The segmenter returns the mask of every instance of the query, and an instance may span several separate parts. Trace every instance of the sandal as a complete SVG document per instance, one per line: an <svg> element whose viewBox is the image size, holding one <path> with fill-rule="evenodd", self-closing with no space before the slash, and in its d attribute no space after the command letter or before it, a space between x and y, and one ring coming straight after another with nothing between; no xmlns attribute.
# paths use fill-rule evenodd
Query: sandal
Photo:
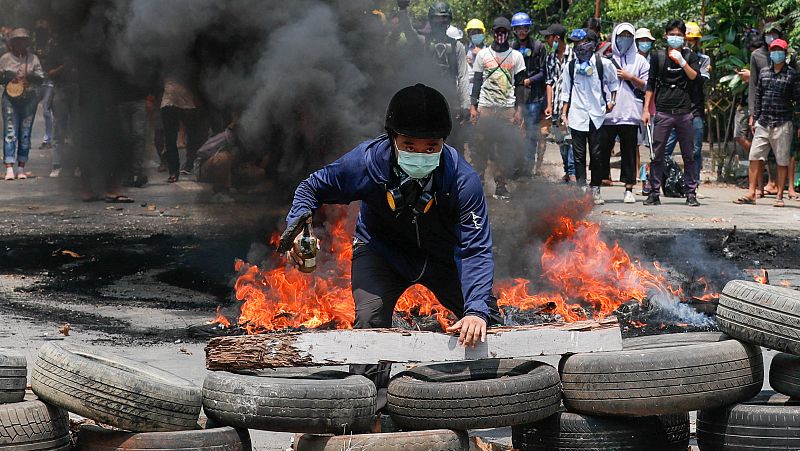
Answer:
<svg viewBox="0 0 800 451"><path fill-rule="evenodd" d="M785 207L785 204L783 200L781 199L777 199L773 204L774 207Z"/></svg>
<svg viewBox="0 0 800 451"><path fill-rule="evenodd" d="M747 196L744 196L732 201L736 204L745 205L755 205L756 203L755 199L751 198Z"/></svg>
<svg viewBox="0 0 800 451"><path fill-rule="evenodd" d="M108 203L133 203L134 201L135 200L124 195L108 195L106 196L105 197L105 202Z"/></svg>

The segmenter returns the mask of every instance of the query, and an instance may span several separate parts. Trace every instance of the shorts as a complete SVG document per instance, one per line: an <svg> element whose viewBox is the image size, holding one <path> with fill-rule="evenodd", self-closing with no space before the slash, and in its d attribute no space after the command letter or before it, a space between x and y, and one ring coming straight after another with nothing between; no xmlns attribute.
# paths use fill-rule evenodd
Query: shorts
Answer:
<svg viewBox="0 0 800 451"><path fill-rule="evenodd" d="M793 139L793 124L790 122L786 122L776 126L764 126L759 123L756 124L749 157L750 161L760 160L766 161L771 148L775 155L776 161L778 166L788 166L790 161L790 152Z"/></svg>
<svg viewBox="0 0 800 451"><path fill-rule="evenodd" d="M748 140L752 140L752 132L749 123L749 108L742 106L738 106L735 114L734 123L734 138L742 138Z"/></svg>

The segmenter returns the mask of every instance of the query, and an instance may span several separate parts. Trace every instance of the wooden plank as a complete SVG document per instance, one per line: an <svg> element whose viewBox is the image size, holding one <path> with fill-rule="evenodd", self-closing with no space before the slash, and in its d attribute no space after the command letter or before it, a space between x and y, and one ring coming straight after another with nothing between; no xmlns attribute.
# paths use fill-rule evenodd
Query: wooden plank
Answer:
<svg viewBox="0 0 800 451"><path fill-rule="evenodd" d="M372 364L380 362L437 362L494 358L509 358L559 355L563 354L621 350L622 346L620 329L615 317L601 321L587 321L564 324L493 328L489 330L486 342L471 348L460 347L456 336L433 332L381 329L313 331L213 338L206 347L206 362L208 370L237 370L300 366L360 364Z"/></svg>

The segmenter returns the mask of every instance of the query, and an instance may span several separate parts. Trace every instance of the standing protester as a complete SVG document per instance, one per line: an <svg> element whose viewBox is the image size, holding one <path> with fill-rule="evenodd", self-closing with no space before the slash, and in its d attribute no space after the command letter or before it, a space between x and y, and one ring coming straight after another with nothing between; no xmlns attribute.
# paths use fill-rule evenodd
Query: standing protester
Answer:
<svg viewBox="0 0 800 451"><path fill-rule="evenodd" d="M746 159L749 161L749 154L752 142L752 130L749 124L750 111L749 108L749 89L743 92L735 113L734 120L734 140L741 147L741 152L737 152L740 156L740 162ZM763 46L763 37L759 32L751 35L748 44L748 49L751 54ZM735 71L749 87L751 75L750 69L743 69ZM763 185L763 170L758 176L756 186L760 189Z"/></svg>
<svg viewBox="0 0 800 451"><path fill-rule="evenodd" d="M477 19L472 19L467 23L466 32L470 42L466 50L466 57L468 70L469 84L469 92L472 93L474 76L473 65L476 57L480 50L484 48L485 42L485 26L481 20Z"/></svg>
<svg viewBox="0 0 800 451"><path fill-rule="evenodd" d="M686 22L686 40L685 47L693 51L698 58L700 67L700 75L694 83L690 84L690 95L692 103L693 152L695 165L695 179L699 185L702 166L702 148L704 136L705 96L704 83L711 80L711 58L700 50L701 29L696 22ZM677 134L674 129L667 142L665 156L671 158L677 143Z"/></svg>
<svg viewBox="0 0 800 451"><path fill-rule="evenodd" d="M654 100L656 113L653 117L654 131L653 141L654 151L654 158L651 163L650 180L651 191L643 204L647 205L660 205L660 197L661 179L663 175L666 144L669 135L674 128L676 131L684 164L684 176L687 193L686 204L690 206L699 206L696 196L697 181L695 177L692 120L691 85L700 74L699 61L695 53L684 48L686 26L682 20L676 19L668 22L665 27L666 39L669 50L660 50L651 54L649 76L646 89L644 109L641 120L646 126L652 120L649 109Z"/></svg>
<svg viewBox="0 0 800 451"><path fill-rule="evenodd" d="M774 207L784 207L783 192L787 178L791 147L793 142L793 120L794 108L800 100L800 72L786 63L788 43L782 39L773 39L768 47L771 65L760 70L755 88L750 94L754 108L752 118L754 133L750 152L749 185L749 194L733 202L740 204L755 204L757 174L763 171L763 165L770 149L774 151L777 163L777 195Z"/></svg>
<svg viewBox="0 0 800 451"><path fill-rule="evenodd" d="M171 68L165 77L163 87L163 94L161 104L161 116L164 128L165 154L169 172L168 183L177 182L181 173L187 175L192 174L196 152L208 138L208 127L204 109L201 101L193 88L195 84L188 80L191 78L178 68ZM179 131L182 122L186 131L186 159L181 168L177 144ZM144 97L142 97L142 104L144 107Z"/></svg>
<svg viewBox="0 0 800 451"><path fill-rule="evenodd" d="M545 36L547 44L552 50L546 60L546 104L544 113L546 118L551 120L551 131L556 142L559 146L564 173L563 178L564 182L575 181L575 166L571 138L561 130L561 113L563 104L561 100L563 67L575 57L571 47L566 44L566 29L560 24L552 24L540 33Z"/></svg>
<svg viewBox="0 0 800 451"><path fill-rule="evenodd" d="M562 77L564 86L560 96L563 103L561 117L570 130L574 153L577 183L583 188L586 183L586 165L587 149L590 157L591 178L590 183L593 200L596 205L604 204L600 191L603 178L603 156L601 150L601 130L606 114L615 109L618 86L618 79L616 69L610 61L596 54L597 36L593 30L574 29L569 38L576 44L574 49L576 58L564 67ZM606 88L610 94L606 95Z"/></svg>
<svg viewBox="0 0 800 451"><path fill-rule="evenodd" d="M625 184L624 203L636 203L632 190L636 182L637 168L637 138L640 128L645 88L649 72L649 62L638 52L634 42L634 26L629 23L621 23L614 28L611 38L613 54L610 60L616 69L616 74L620 81L616 98L617 106L607 114L602 129L602 142L603 161L609 157L616 140L618 137L621 153L621 181Z"/></svg>
<svg viewBox="0 0 800 451"><path fill-rule="evenodd" d="M638 52L641 55L647 60L649 66L650 55L655 39L648 28L638 28L635 33L635 40ZM649 137L652 137L653 129L652 123L646 125L640 122L640 127L638 141L639 145L644 144L652 153L651 144ZM640 151L637 145L636 155L637 161L637 168L640 168L639 173L639 179L643 184L642 194L648 196L650 189L647 177L647 166L640 163ZM651 115L655 114L654 106L652 103L650 111Z"/></svg>
<svg viewBox="0 0 800 451"><path fill-rule="evenodd" d="M48 64L50 68L47 73L48 77L56 87L53 97L53 113L54 117L52 167L50 177L59 177L63 166L70 171L74 170L77 165L77 159L74 153L77 134L79 107L79 82L77 62L74 53L75 46L71 43L64 42L65 36L58 36L48 58Z"/></svg>
<svg viewBox="0 0 800 451"><path fill-rule="evenodd" d="M5 180L13 180L15 176L13 167L16 162L19 168L15 178L22 179L27 178L24 168L28 160L31 143L31 133L38 102L37 88L44 78L44 73L38 57L32 53L28 52L28 48L31 44L30 34L23 28L14 29L9 35L8 40L9 51L0 57L0 80L6 88L2 96L2 114L4 133L4 163L6 167Z"/></svg>
<svg viewBox="0 0 800 451"><path fill-rule="evenodd" d="M410 0L398 0L400 30L408 37L417 36L416 42L421 43L425 53L429 55L458 93L459 108L457 118L464 120L468 116L470 101L470 90L469 73L464 56L466 52L464 45L459 41L447 36L447 30L452 21L452 10L448 3L439 0L429 7L428 18L431 32L427 35L423 35L416 32L411 23L407 10ZM414 39L409 38L414 43Z"/></svg>
<svg viewBox="0 0 800 451"><path fill-rule="evenodd" d="M35 24L33 36L33 50L39 59L45 74L45 78L40 87L39 94L45 126L45 131L39 149L51 149L53 144L54 126L53 107L54 85L53 80L47 75L52 67L50 60L50 55L55 44L50 28L49 23L46 19L38 19Z"/></svg>
<svg viewBox="0 0 800 451"><path fill-rule="evenodd" d="M391 327L393 308L401 294L412 285L420 284L430 289L442 305L460 318L447 332L459 333L459 344L474 346L485 340L487 327L500 323L497 301L493 294L493 272L492 238L486 202L479 177L457 150L444 142L450 133L452 124L448 105L443 95L430 87L419 84L401 89L389 102L385 123L387 134L364 142L338 160L312 174L297 187L287 221L287 228L282 236L279 251L289 251L290 261L303 266L304 260L292 250L292 239L300 236L304 225L311 222L312 214L324 204L344 204L361 201L353 242L351 281L355 310L354 329ZM380 390L385 390L389 381L390 363L367 368L361 365L351 367L351 372L368 375Z"/></svg>
<svg viewBox="0 0 800 451"><path fill-rule="evenodd" d="M482 49L476 57L473 70L474 74L470 120L474 124L480 124L474 151L471 149L472 162L483 180L489 158L495 165L495 197L506 199L510 197L506 182L509 166L515 163L512 149L497 144L497 135L505 132L496 130L506 124L523 125L522 108L524 100L523 80L526 76L524 59L520 52L511 48L509 44L511 25L507 18L497 17L492 28L494 39L492 46Z"/></svg>
<svg viewBox="0 0 800 451"><path fill-rule="evenodd" d="M525 161L521 171L523 176L530 176L535 167L541 165L541 156L537 155L540 147L540 117L545 107L546 95L545 87L547 51L542 43L531 36L532 19L525 12L518 12L512 16L511 25L516 38L512 44L512 48L519 51L522 55L526 66L526 76L523 81L525 95L523 111L527 142L527 150Z"/></svg>

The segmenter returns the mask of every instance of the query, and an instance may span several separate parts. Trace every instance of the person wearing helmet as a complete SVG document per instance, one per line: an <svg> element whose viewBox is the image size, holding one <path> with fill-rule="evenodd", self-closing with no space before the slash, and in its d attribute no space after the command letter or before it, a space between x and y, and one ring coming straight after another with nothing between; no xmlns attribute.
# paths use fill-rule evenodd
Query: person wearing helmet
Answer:
<svg viewBox="0 0 800 451"><path fill-rule="evenodd" d="M545 86L545 73L547 53L545 46L538 40L531 36L530 31L533 24L531 18L525 12L518 12L512 16L511 26L516 38L512 43L512 48L519 51L522 55L526 66L526 75L523 80L524 92L523 116L526 130L527 144L527 151L525 157L525 163L521 169L521 175L528 178L535 166L541 165L541 161L537 161L537 156L540 146L540 118L545 106L546 95ZM541 147L542 154L545 146Z"/></svg>
<svg viewBox="0 0 800 451"><path fill-rule="evenodd" d="M498 128L508 125L523 126L522 107L524 103L523 81L526 76L524 59L521 53L511 47L509 42L511 30L510 21L504 17L497 17L494 21L492 29L494 40L492 45L481 50L475 59L471 110L470 115L471 122L478 125L476 144L470 147L471 160L483 178L489 159L495 164L495 198L509 199L510 195L506 185L507 176L518 159L512 153L518 146L511 144L505 144L502 149L498 144ZM504 138L511 139L519 135L510 129L501 133Z"/></svg>
<svg viewBox="0 0 800 451"><path fill-rule="evenodd" d="M45 77L39 58L28 50L31 44L31 36L25 28L19 28L12 31L8 37L8 43L9 51L0 57L0 82L6 87L2 97L2 117L4 129L4 162L6 169L5 180L24 179L28 178L24 168L28 160L31 143L31 131L37 108L38 100L36 90ZM16 176L13 169L15 163L19 166Z"/></svg>
<svg viewBox="0 0 800 451"><path fill-rule="evenodd" d="M475 58L480 51L485 45L485 33L486 31L484 23L478 19L472 19L467 23L466 30L469 41L466 53L466 57L468 70L469 86L469 92L472 93L474 73L473 66Z"/></svg>
<svg viewBox="0 0 800 451"><path fill-rule="evenodd" d="M457 92L458 102L457 117L465 121L468 116L470 97L470 82L467 62L465 58L466 48L461 41L448 36L447 31L451 24L453 15L450 5L443 1L438 1L429 6L428 15L430 34L424 35L416 32L411 23L407 9L409 0L397 0L399 11L398 15L401 30L409 40L417 42L422 45L423 50L434 62L440 69L448 84L452 82L453 91ZM412 37L417 36L416 41Z"/></svg>
<svg viewBox="0 0 800 451"><path fill-rule="evenodd" d="M355 304L355 328L391 328L394 307L400 295L413 284L420 284L430 289L442 304L460 319L447 330L459 334L459 342L471 347L485 339L487 325L499 324L497 304L493 292L493 273L492 236L487 207L479 176L458 151L445 142L451 131L452 124L448 103L440 92L421 83L401 89L393 96L388 106L385 119L386 134L364 142L334 162L315 172L299 184L286 219L288 225L284 234L290 244L292 238L323 204L347 204L361 200L360 212L355 226L352 263L352 291ZM291 262L302 264L302 259L290 252ZM289 251L287 246L278 251Z"/></svg>
<svg viewBox="0 0 800 451"><path fill-rule="evenodd" d="M705 94L704 83L710 81L711 61L709 56L701 52L700 45L700 41L702 34L700 27L696 22L686 22L686 29L687 27L685 46L696 54L700 63L700 75L696 80L696 82L690 85L692 102L692 111L693 117L692 124L694 133L693 144L695 163L695 177L699 183L702 166L702 147L704 135ZM668 139L665 152L665 156L671 158L677 143L677 135L674 129Z"/></svg>

